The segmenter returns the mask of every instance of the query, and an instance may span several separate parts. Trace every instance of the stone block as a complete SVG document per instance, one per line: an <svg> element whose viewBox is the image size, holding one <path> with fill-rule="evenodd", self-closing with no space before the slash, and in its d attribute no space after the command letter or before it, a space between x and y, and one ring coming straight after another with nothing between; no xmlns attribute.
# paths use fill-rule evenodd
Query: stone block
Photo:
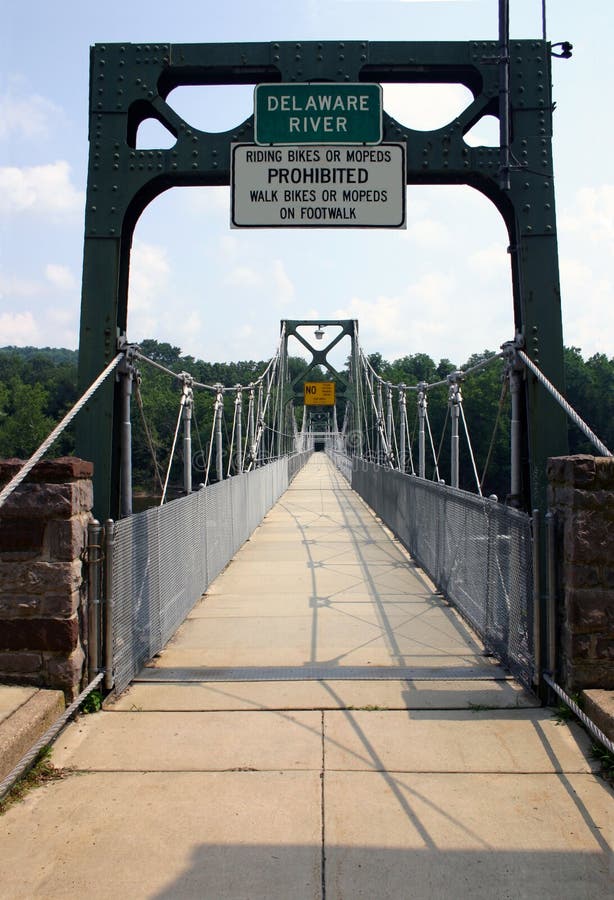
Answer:
<svg viewBox="0 0 614 900"><path fill-rule="evenodd" d="M50 522L48 526L48 546L51 559L62 561L78 560L87 543L87 518L81 513L68 519L59 520Z"/></svg>
<svg viewBox="0 0 614 900"><path fill-rule="evenodd" d="M547 460L547 478L550 484L557 483L561 483L566 481L566 464L569 457L552 457Z"/></svg>
<svg viewBox="0 0 614 900"><path fill-rule="evenodd" d="M592 635L572 633L570 636L568 656L569 662L575 664L576 661L585 662L594 659L594 640Z"/></svg>
<svg viewBox="0 0 614 900"><path fill-rule="evenodd" d="M41 614L42 601L44 599L42 595L28 594L8 594L4 595L0 595L0 618L7 619L31 618Z"/></svg>
<svg viewBox="0 0 614 900"><path fill-rule="evenodd" d="M69 619L54 620L50 619L8 619L0 620L0 650L8 651L12 650L51 651L70 653L76 648L79 635L79 623L77 617Z"/></svg>
<svg viewBox="0 0 614 900"><path fill-rule="evenodd" d="M610 660L614 666L614 634L609 634L611 635L598 636L595 641L595 656L596 660Z"/></svg>
<svg viewBox="0 0 614 900"><path fill-rule="evenodd" d="M41 617L48 617L53 619L70 618L80 611L84 599L80 590L73 591L60 594L47 594L40 598L39 608Z"/></svg>
<svg viewBox="0 0 614 900"><path fill-rule="evenodd" d="M36 464L28 475L28 482L38 482L61 483L78 479L91 479L93 472L93 463L74 457L62 457L54 460L48 459L42 460ZM0 484L3 485L9 482L23 467L25 460L13 458L0 461Z"/></svg>
<svg viewBox="0 0 614 900"><path fill-rule="evenodd" d="M72 562L8 562L0 560L0 594L13 594L22 595L28 593L36 594L66 592L72 594L72 592L79 589L82 579L82 565L80 561Z"/></svg>
<svg viewBox="0 0 614 900"><path fill-rule="evenodd" d="M72 702L80 692L85 656L82 648L79 644L69 656L44 654L45 682L48 686L63 690L68 702Z"/></svg>
<svg viewBox="0 0 614 900"><path fill-rule="evenodd" d="M586 662L588 663L574 664L568 668L565 681L565 686L568 691L574 691L592 688L599 688L605 690L610 690L614 689L614 664L610 663L596 662Z"/></svg>
<svg viewBox="0 0 614 900"><path fill-rule="evenodd" d="M595 470L596 476L596 482L599 487L606 490L614 491L614 458L608 457L596 457L595 462L596 466Z"/></svg>
<svg viewBox="0 0 614 900"><path fill-rule="evenodd" d="M568 615L568 621L574 631L581 633L605 633L614 632L614 593L607 591L584 589L569 592L567 603Z"/></svg>
<svg viewBox="0 0 614 900"><path fill-rule="evenodd" d="M10 519L0 519L0 555L6 559L8 554L16 554L21 557L25 555L32 556L39 555L43 549L45 534L45 523L43 519L23 518L16 518Z"/></svg>
<svg viewBox="0 0 614 900"><path fill-rule="evenodd" d="M589 486L594 484L596 467L595 464L595 457L587 455L576 455L568 458L565 473L566 478L573 486Z"/></svg>
<svg viewBox="0 0 614 900"><path fill-rule="evenodd" d="M3 678L5 674L13 674L17 673L30 674L36 673L42 671L43 661L42 653L17 651L18 652L0 652L0 672Z"/></svg>
<svg viewBox="0 0 614 900"><path fill-rule="evenodd" d="M570 520L565 523L565 555L567 559L573 559L574 563L593 564L609 564L614 557L614 528L607 528L600 510L581 510Z"/></svg>
<svg viewBox="0 0 614 900"><path fill-rule="evenodd" d="M585 690L583 694L585 712L606 735L609 739L614 741L614 693L610 690Z"/></svg>
<svg viewBox="0 0 614 900"><path fill-rule="evenodd" d="M575 588L596 587L601 586L602 578L602 571L600 567L595 565L578 566L570 565L566 574L566 586L569 588Z"/></svg>
<svg viewBox="0 0 614 900"><path fill-rule="evenodd" d="M78 483L60 484L33 484L27 483L19 486L8 498L2 507L2 519L25 518L39 519L43 521L55 518L66 518L80 511L81 498L77 489Z"/></svg>

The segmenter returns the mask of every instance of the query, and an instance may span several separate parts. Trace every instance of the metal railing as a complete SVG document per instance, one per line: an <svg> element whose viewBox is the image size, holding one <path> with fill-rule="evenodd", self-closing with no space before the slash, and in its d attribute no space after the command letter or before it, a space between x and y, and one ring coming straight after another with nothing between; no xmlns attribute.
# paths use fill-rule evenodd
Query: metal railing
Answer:
<svg viewBox="0 0 614 900"><path fill-rule="evenodd" d="M487 499L355 458L350 461L347 456L340 469L352 464L351 485L397 536L447 599L453 603L479 634L486 648L500 660L528 687L533 683L535 664L533 609L533 564L531 520L528 515ZM339 465L339 454L335 454L334 462Z"/></svg>
<svg viewBox="0 0 614 900"><path fill-rule="evenodd" d="M106 525L105 552L105 651L106 667L105 686L121 693L146 662L152 659L166 644L208 587L259 524L309 457L310 452L282 458L267 465L209 486L187 496Z"/></svg>

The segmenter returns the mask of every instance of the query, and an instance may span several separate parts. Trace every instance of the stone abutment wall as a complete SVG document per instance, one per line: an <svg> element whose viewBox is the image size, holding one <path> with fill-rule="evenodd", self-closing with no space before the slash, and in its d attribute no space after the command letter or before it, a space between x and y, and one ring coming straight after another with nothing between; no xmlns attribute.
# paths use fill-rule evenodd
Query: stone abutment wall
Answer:
<svg viewBox="0 0 614 900"><path fill-rule="evenodd" d="M12 683L62 689L68 701L74 699L81 687L85 660L84 647L87 635L86 604L83 555L87 544L87 526L92 517L92 464L79 459L67 458L39 463L0 509L0 683ZM5 485L21 468L21 460L0 461L0 484Z"/></svg>
<svg viewBox="0 0 614 900"><path fill-rule="evenodd" d="M557 675L568 690L578 691L584 688L614 689L614 458L580 455L550 459L548 466L549 492L549 509L556 514L558 597L558 635L559 663Z"/></svg>

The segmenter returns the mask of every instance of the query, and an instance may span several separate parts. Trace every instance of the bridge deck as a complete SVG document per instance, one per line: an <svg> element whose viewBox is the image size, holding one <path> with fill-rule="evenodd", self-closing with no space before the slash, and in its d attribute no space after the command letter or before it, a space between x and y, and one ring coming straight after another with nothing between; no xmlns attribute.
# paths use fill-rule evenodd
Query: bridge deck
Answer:
<svg viewBox="0 0 614 900"><path fill-rule="evenodd" d="M54 747L53 762L71 770L6 813L0 833L0 893L12 898L53 897L208 898L236 900L370 900L526 897L574 899L609 895L612 859L612 792L594 773L585 733L573 725L560 727L487 658L476 639L322 455L317 454L187 620L169 646L111 708L73 723Z"/></svg>
<svg viewBox="0 0 614 900"><path fill-rule="evenodd" d="M478 680L472 691L480 695L475 703L530 702L499 666L485 656L480 641L436 592L426 576L350 487L324 454L315 454L249 541L198 604L163 654L140 674L138 681L393 681L408 678L437 693L435 682ZM449 702L468 704L463 691L471 686L446 684ZM322 699L322 688L317 684L308 689L294 690L294 695ZM380 694L389 700L392 693L383 686Z"/></svg>

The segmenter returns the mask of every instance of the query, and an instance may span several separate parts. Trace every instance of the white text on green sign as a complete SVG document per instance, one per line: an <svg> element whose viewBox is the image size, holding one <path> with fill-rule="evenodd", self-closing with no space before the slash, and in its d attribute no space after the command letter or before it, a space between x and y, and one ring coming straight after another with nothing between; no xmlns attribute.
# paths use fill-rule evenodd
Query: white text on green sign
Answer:
<svg viewBox="0 0 614 900"><path fill-rule="evenodd" d="M255 89L255 141L259 144L290 144L321 143L351 144L355 143L376 144L382 141L382 90L380 85L364 83L348 84L258 84Z"/></svg>

